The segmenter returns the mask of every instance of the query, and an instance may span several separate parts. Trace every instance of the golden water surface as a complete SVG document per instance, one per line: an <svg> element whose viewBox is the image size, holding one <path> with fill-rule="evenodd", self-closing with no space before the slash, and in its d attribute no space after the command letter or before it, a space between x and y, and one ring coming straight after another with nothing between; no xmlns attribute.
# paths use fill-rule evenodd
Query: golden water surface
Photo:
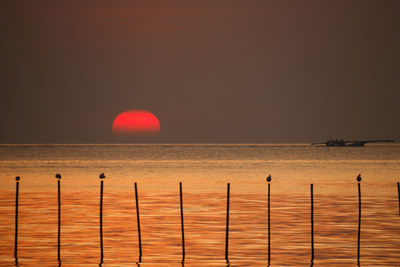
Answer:
<svg viewBox="0 0 400 267"><path fill-rule="evenodd" d="M225 242L227 183L231 185L230 199L229 266L268 266L267 184L265 177L271 173L271 266L310 266L311 260L310 183L314 184L314 266L357 266L358 197L356 177L361 172L362 211L360 260L361 266L400 266L400 221L397 182L400 177L400 146L374 146L354 149L344 148L311 148L307 146L236 145L178 146L2 146L0 166L0 266L14 266L15 176L20 174L18 254L19 266L57 266L57 227L58 217L56 172L61 173L61 266L97 266L100 262L100 234L99 215L100 188L99 173L104 172L107 177L104 181L103 218L104 266L181 266L182 252L179 182L183 181L183 203L186 257L184 266L227 266L225 259ZM138 184L143 257L138 264L139 257L134 182Z"/></svg>

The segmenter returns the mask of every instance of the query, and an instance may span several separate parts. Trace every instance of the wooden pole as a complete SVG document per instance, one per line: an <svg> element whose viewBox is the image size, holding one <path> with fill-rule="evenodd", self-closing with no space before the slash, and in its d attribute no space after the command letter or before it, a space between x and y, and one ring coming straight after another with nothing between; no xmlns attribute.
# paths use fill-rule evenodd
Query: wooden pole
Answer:
<svg viewBox="0 0 400 267"><path fill-rule="evenodd" d="M99 177L101 179L100 198L100 253L101 251L100 264L104 263L103 262L104 257L103 248L103 190L104 184L103 186L104 181L102 179L106 178L105 177L104 173L101 173Z"/></svg>
<svg viewBox="0 0 400 267"><path fill-rule="evenodd" d="M182 240L182 264L185 260L185 243L184 226L183 208L183 199L182 186L182 182L180 182L180 206L181 218L181 222Z"/></svg>
<svg viewBox="0 0 400 267"><path fill-rule="evenodd" d="M360 265L360 242L361 224L361 188L360 184L361 180L361 175L358 175L357 179L358 183L358 192L359 208L358 225L358 235L357 252L357 264Z"/></svg>
<svg viewBox="0 0 400 267"><path fill-rule="evenodd" d="M58 247L58 260L60 264L61 262L60 248L61 240L61 195L60 190L61 192L60 184L61 176L60 174L56 174L58 189L58 243L57 241Z"/></svg>
<svg viewBox="0 0 400 267"><path fill-rule="evenodd" d="M314 264L314 209L313 192L313 184L311 184L311 264Z"/></svg>
<svg viewBox="0 0 400 267"><path fill-rule="evenodd" d="M270 231L270 188L271 176L270 174L267 178L268 186L268 266L270 265L271 257L271 252L270 254L271 248Z"/></svg>
<svg viewBox="0 0 400 267"><path fill-rule="evenodd" d="M400 184L398 181L397 183L398 193L399 207L399 216L400 214Z"/></svg>
<svg viewBox="0 0 400 267"><path fill-rule="evenodd" d="M15 237L14 252L14 256L16 264L18 264L18 259L17 255L18 247L18 215L19 197L19 183L20 177L18 176L14 179L16 179L16 190L15 209Z"/></svg>
<svg viewBox="0 0 400 267"><path fill-rule="evenodd" d="M226 222L226 232L225 249L225 259L227 263L229 263L228 254L229 235L229 212L230 194L230 183L228 183L227 186L227 205Z"/></svg>
<svg viewBox="0 0 400 267"><path fill-rule="evenodd" d="M136 203L137 221L138 234L139 250L139 263L141 262L142 256L142 250L141 235L140 224L139 209L138 192L137 188L137 184L135 181L135 195Z"/></svg>

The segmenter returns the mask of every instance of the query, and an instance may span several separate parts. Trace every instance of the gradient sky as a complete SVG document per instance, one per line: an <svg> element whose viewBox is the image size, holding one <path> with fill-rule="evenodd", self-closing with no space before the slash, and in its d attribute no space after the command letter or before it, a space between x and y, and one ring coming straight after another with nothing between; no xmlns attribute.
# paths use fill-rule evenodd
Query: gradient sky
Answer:
<svg viewBox="0 0 400 267"><path fill-rule="evenodd" d="M350 1L262 1L258 0L138 1L15 1L3 0L0 4L0 100L0 143L98 143L131 142L222 142L227 143L310 142L323 141L328 138L363 139L400 139L400 15L400 1ZM150 140L137 139L120 140L112 135L112 121L120 113L129 109L144 109L152 112L160 119L162 135Z"/></svg>

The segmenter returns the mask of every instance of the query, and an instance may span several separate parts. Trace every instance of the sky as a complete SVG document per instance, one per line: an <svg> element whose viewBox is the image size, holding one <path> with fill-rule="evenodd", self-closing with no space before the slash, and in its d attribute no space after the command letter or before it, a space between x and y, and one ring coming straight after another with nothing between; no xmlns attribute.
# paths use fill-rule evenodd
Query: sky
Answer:
<svg viewBox="0 0 400 267"><path fill-rule="evenodd" d="M20 1L2 0L0 6L0 143L138 143L142 142L171 143L311 143L333 138L341 138L353 140L390 139L400 140L400 48L400 0L297 1L223 0L153 1ZM157 116L161 125L161 134L155 137L132 137L124 140L112 135L112 122L118 114L131 109L147 110Z"/></svg>

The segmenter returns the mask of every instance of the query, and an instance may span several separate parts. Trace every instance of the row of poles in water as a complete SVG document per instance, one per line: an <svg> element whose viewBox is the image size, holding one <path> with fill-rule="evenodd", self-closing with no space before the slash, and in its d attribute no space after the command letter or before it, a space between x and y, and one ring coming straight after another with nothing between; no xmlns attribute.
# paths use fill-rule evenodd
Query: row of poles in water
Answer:
<svg viewBox="0 0 400 267"><path fill-rule="evenodd" d="M101 255L100 262L100 266L102 265L104 257L103 248L103 192L105 175L102 172L99 177L101 181L100 186L100 251ZM19 185L20 177L16 176L16 190L15 213L15 237L14 256L16 264L18 264L18 215ZM61 175L56 173L58 192L58 243L57 241L58 249L58 261L61 266L61 255L60 251L61 239L61 187L60 185ZM357 255L357 264L360 265L360 244L361 222L361 188L360 184L361 180L361 174L356 177L358 184L358 202L359 206L358 219L358 232ZM229 266L228 248L229 242L229 225L230 183L227 183L226 227L225 248L225 260ZM134 183L135 191L136 211L138 235L139 255L139 259L138 263L141 263L142 259L142 246L140 225L139 204L137 184L136 182ZM314 207L313 184L310 185L311 201L311 267L314 263ZM180 193L180 212L181 222L182 244L182 264L185 262L185 242L184 227L183 204L182 182L179 183ZM271 248L270 227L271 223L270 218L270 196L271 174L266 179L268 183L268 262L269 267L271 260ZM397 183L399 204L399 217L400 215L400 185L398 181Z"/></svg>

